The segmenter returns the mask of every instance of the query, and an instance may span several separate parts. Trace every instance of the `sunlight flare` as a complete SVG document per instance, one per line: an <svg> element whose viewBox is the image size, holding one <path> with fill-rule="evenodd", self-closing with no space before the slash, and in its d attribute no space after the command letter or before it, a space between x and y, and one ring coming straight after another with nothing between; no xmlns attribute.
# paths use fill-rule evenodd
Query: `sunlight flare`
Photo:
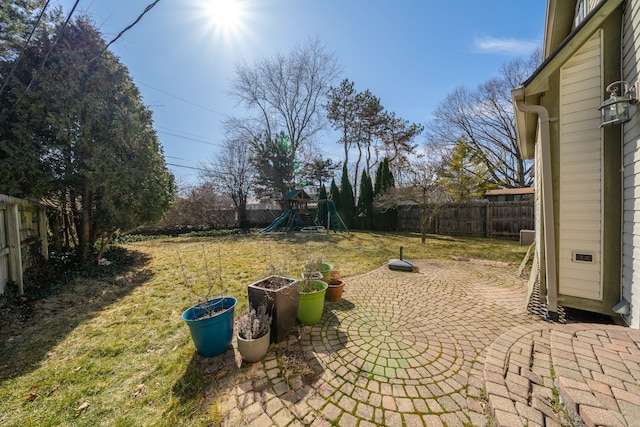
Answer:
<svg viewBox="0 0 640 427"><path fill-rule="evenodd" d="M217 43L221 43L227 46L245 37L248 31L247 21L250 17L250 9L248 0L197 0L195 10L198 19L202 24L201 31L206 38L210 38Z"/></svg>

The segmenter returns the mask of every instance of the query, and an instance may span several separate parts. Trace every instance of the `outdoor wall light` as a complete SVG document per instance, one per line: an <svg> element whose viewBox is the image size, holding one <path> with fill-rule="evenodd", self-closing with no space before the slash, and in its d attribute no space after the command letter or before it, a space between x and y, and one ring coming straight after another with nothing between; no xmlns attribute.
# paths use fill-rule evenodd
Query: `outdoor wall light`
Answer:
<svg viewBox="0 0 640 427"><path fill-rule="evenodd" d="M638 101L636 94L636 88L637 82L631 86L625 81L616 81L607 86L606 91L610 93L610 98L604 101L599 108L602 113L602 123L600 127L608 127L626 122L631 119L629 109L631 104L636 104ZM619 86L622 90L622 95L617 95Z"/></svg>

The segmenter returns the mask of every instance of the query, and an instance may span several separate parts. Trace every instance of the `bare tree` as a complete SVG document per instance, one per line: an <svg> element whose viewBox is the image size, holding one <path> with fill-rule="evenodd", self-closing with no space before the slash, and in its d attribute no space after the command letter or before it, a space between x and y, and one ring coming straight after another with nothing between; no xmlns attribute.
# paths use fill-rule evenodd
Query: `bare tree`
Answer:
<svg viewBox="0 0 640 427"><path fill-rule="evenodd" d="M290 139L292 153L295 157L301 147L312 142L315 135L326 127L327 119L322 109L329 88L339 75L340 71L335 53L328 52L318 39L308 39L305 43L296 45L287 55L278 54L271 58L266 58L253 65L244 64L236 67L236 74L230 93L241 104L255 114L249 119L228 118L227 127L233 126L254 141L274 140L278 133L283 130Z"/></svg>
<svg viewBox="0 0 640 427"><path fill-rule="evenodd" d="M345 78L341 83L339 87L331 87L328 96L328 101L325 107L327 110L327 116L333 128L342 134L338 142L344 146L344 163L348 165L349 159L349 150L353 145L354 135L354 124L356 123L357 111L357 93L354 88L354 83Z"/></svg>
<svg viewBox="0 0 640 427"><path fill-rule="evenodd" d="M376 196L374 200L374 207L384 210L396 207L400 204L409 202L418 205L420 209L421 243L425 243L430 224L442 208L448 201L445 190L440 181L441 173L443 169L443 161L437 157L428 157L421 155L411 161L410 174L408 185L390 188L384 192Z"/></svg>
<svg viewBox="0 0 640 427"><path fill-rule="evenodd" d="M230 210L232 204L231 200L217 192L215 188L209 183L204 183L197 186L188 188L182 187L181 194L176 197L175 203L166 216L158 225L158 229L165 230L181 231L188 230L203 230L229 228L234 226L231 218L223 213Z"/></svg>
<svg viewBox="0 0 640 427"><path fill-rule="evenodd" d="M253 165L251 163L251 147L250 143L243 139L225 140L221 153L214 155L209 163L202 166L202 171L201 176L205 182L221 194L226 196L231 199L238 214L238 225L243 229L248 227L247 208L247 199L252 187L255 174Z"/></svg>
<svg viewBox="0 0 640 427"><path fill-rule="evenodd" d="M533 181L532 163L522 158L517 145L513 108L510 93L511 89L518 85L526 76L531 74L539 62L540 52L536 51L527 62L518 58L502 65L500 76L486 81L474 91L462 86L455 89L438 106L434 114L435 118L428 126L428 139L430 143L453 147L460 137L464 137L477 151L488 168L493 184L509 187L523 187L531 185Z"/></svg>

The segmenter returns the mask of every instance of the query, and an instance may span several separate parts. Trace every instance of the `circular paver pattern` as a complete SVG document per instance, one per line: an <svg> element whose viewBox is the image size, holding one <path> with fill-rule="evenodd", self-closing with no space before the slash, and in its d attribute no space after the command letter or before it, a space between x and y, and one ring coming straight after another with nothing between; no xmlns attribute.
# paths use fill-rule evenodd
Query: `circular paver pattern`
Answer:
<svg viewBox="0 0 640 427"><path fill-rule="evenodd" d="M526 314L524 303L526 290L524 281L515 277L515 267L472 260L431 260L415 262L420 271L416 273L392 271L384 266L363 275L344 278L346 284L342 302L326 303L322 319L317 325L301 327L297 336L274 347L265 360L246 369L236 382L228 385L219 409L223 425L320 425L362 426L375 425L401 426L444 425L451 426L486 425L488 421L482 398L484 358L488 347L501 334L519 325L541 323L540 318Z"/></svg>

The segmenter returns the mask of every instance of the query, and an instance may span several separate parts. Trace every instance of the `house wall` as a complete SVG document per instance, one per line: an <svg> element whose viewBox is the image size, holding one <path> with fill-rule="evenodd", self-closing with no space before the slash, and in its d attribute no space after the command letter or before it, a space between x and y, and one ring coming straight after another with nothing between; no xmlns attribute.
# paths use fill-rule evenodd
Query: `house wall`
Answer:
<svg viewBox="0 0 640 427"><path fill-rule="evenodd" d="M595 300L602 300L602 228L603 212L602 206L603 172L602 163L603 155L599 113L597 109L601 102L602 31L599 31L587 41L561 69L560 82L560 180L559 184L560 214L558 262L559 260L559 294Z"/></svg>
<svg viewBox="0 0 640 427"><path fill-rule="evenodd" d="M640 103L632 108L632 117L631 121L623 125L623 195L624 199L623 218L623 230L622 249L623 253L622 268L622 295L626 300L631 302L631 313L623 318L632 328L640 328ZM623 20L623 34L622 57L623 79L630 83L636 82L639 76L638 65L640 61L640 4L636 1L631 1L626 3Z"/></svg>

